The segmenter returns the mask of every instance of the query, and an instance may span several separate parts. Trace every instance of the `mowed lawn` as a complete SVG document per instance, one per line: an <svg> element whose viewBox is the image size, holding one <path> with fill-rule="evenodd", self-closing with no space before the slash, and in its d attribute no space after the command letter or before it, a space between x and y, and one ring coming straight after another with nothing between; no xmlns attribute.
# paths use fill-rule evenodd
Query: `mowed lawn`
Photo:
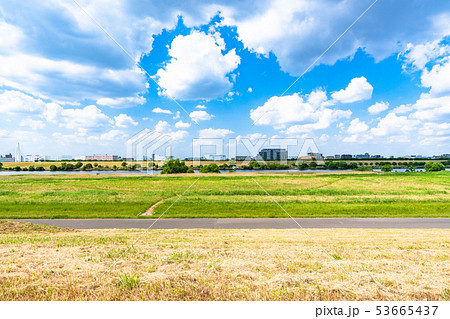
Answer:
<svg viewBox="0 0 450 319"><path fill-rule="evenodd" d="M213 175L201 174L177 176L165 176L67 175L56 175L0 176L0 218L151 218L180 218L235 217L247 218L260 217L278 218L289 217L273 200L274 198L292 217L450 217L450 172L420 173L346 173L312 174L305 173L293 174L221 174ZM139 216L156 203L159 203L151 216ZM186 190L198 179L196 183L187 191Z"/></svg>

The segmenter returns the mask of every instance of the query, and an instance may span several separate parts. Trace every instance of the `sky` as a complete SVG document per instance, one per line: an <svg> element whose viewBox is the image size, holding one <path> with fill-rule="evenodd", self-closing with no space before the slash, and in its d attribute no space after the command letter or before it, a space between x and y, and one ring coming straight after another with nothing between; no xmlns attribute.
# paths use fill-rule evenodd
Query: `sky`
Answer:
<svg viewBox="0 0 450 319"><path fill-rule="evenodd" d="M323 155L364 153L399 156L408 155L436 155L450 152L450 2L443 0L418 1L414 0L340 0L204 1L50 0L44 1L25 0L0 2L0 150L0 154L14 153L17 143L21 145L22 154L63 155L117 154L123 156L130 152L130 141L142 132L155 132L166 139L155 152L164 155L169 152L176 157L191 157L195 146L205 152L229 155L229 150L237 144L237 154L248 154L248 148L287 145L290 157L296 155L305 139L312 138Z"/></svg>

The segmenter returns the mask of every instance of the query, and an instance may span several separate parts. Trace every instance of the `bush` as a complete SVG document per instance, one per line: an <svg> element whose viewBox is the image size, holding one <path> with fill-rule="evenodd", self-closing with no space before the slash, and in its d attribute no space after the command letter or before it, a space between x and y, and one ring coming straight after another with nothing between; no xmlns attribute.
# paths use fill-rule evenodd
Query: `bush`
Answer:
<svg viewBox="0 0 450 319"><path fill-rule="evenodd" d="M0 171L2 169L3 163L0 162Z"/></svg>
<svg viewBox="0 0 450 319"><path fill-rule="evenodd" d="M56 171L57 169L56 165L51 165L50 168L51 171Z"/></svg>
<svg viewBox="0 0 450 319"><path fill-rule="evenodd" d="M373 171L373 168L369 166L363 166L353 169L355 171Z"/></svg>
<svg viewBox="0 0 450 319"><path fill-rule="evenodd" d="M437 162L427 162L425 165L425 169L427 172L432 171L440 171L445 170L445 166L441 163Z"/></svg>
<svg viewBox="0 0 450 319"><path fill-rule="evenodd" d="M91 170L93 169L93 165L90 163L86 164L82 167L83 172L84 171L89 170Z"/></svg>
<svg viewBox="0 0 450 319"><path fill-rule="evenodd" d="M184 161L179 162L181 161L179 159L175 159L175 161L171 156L168 161L163 165L161 174L172 174L183 173L187 173L188 169Z"/></svg>
<svg viewBox="0 0 450 319"><path fill-rule="evenodd" d="M29 166L28 170L31 171L35 171L35 167L33 166Z"/></svg>
<svg viewBox="0 0 450 319"><path fill-rule="evenodd" d="M41 166L38 166L38 168L37 166L35 170L38 171L45 171L45 168Z"/></svg>
<svg viewBox="0 0 450 319"><path fill-rule="evenodd" d="M211 164L204 166L200 168L200 173L219 173L219 168L216 163L211 163Z"/></svg>
<svg viewBox="0 0 450 319"><path fill-rule="evenodd" d="M386 172L391 172L393 168L392 167L390 164L386 164L381 167L381 171Z"/></svg>
<svg viewBox="0 0 450 319"><path fill-rule="evenodd" d="M16 171L21 171L22 170L21 167L17 166L12 169Z"/></svg>
<svg viewBox="0 0 450 319"><path fill-rule="evenodd" d="M187 173L194 173L194 172L193 168L189 168L187 171Z"/></svg>

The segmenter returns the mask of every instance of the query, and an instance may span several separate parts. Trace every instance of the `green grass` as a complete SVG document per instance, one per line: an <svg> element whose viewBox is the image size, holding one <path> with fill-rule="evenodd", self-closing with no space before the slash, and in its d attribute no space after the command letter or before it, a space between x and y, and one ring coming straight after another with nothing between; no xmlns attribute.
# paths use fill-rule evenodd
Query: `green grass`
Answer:
<svg viewBox="0 0 450 319"><path fill-rule="evenodd" d="M236 174L175 176L110 176L75 175L35 176L0 176L0 218L153 218L158 217L172 205L163 218L251 217L288 217L252 179L253 178L265 189L294 217L450 217L450 172L422 173L393 173L389 174L369 173L358 174L345 172L334 174L256 174L252 176L244 176ZM159 200L165 200L156 207L153 216L139 216ZM175 200L199 177L199 181L174 204Z"/></svg>

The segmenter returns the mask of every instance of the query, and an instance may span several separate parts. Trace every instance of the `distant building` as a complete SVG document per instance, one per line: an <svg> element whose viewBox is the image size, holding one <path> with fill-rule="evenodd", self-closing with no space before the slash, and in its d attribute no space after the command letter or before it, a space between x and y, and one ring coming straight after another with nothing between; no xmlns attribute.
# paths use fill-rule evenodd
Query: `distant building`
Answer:
<svg viewBox="0 0 450 319"><path fill-rule="evenodd" d="M4 157L0 155L0 162L14 162L15 160L16 159L12 156L11 152L10 154L6 154Z"/></svg>
<svg viewBox="0 0 450 319"><path fill-rule="evenodd" d="M370 159L371 158L376 159L380 159L383 157L380 155L371 155Z"/></svg>
<svg viewBox="0 0 450 319"><path fill-rule="evenodd" d="M335 158L335 156L326 156L325 159L328 160L334 160Z"/></svg>
<svg viewBox="0 0 450 319"><path fill-rule="evenodd" d="M119 160L119 156L117 155L99 154L95 154L93 155L89 155L85 156L85 160L104 161L115 161Z"/></svg>
<svg viewBox="0 0 450 319"><path fill-rule="evenodd" d="M339 154L335 154L334 157L336 159L340 159L341 157L341 155Z"/></svg>
<svg viewBox="0 0 450 319"><path fill-rule="evenodd" d="M19 142L17 145L14 160L15 158L15 162L22 162L22 158L20 150L20 147Z"/></svg>
<svg viewBox="0 0 450 319"><path fill-rule="evenodd" d="M354 157L350 154L342 154L340 157L340 159L351 159Z"/></svg>
<svg viewBox="0 0 450 319"><path fill-rule="evenodd" d="M226 156L224 155L209 154L205 155L205 157L206 160L215 161L222 161L226 160Z"/></svg>
<svg viewBox="0 0 450 319"><path fill-rule="evenodd" d="M323 154L319 153L308 152L307 155L308 156L310 156L316 159L323 159Z"/></svg>
<svg viewBox="0 0 450 319"><path fill-rule="evenodd" d="M278 148L279 149L262 149L258 154L263 160L272 161L287 160L288 156L288 152L287 150Z"/></svg>
<svg viewBox="0 0 450 319"><path fill-rule="evenodd" d="M234 159L237 161L249 161L253 160L251 156L247 155L237 155Z"/></svg>
<svg viewBox="0 0 450 319"><path fill-rule="evenodd" d="M358 159L368 159L370 158L370 154L369 153L365 153L363 154L359 154L355 155L355 158Z"/></svg>

